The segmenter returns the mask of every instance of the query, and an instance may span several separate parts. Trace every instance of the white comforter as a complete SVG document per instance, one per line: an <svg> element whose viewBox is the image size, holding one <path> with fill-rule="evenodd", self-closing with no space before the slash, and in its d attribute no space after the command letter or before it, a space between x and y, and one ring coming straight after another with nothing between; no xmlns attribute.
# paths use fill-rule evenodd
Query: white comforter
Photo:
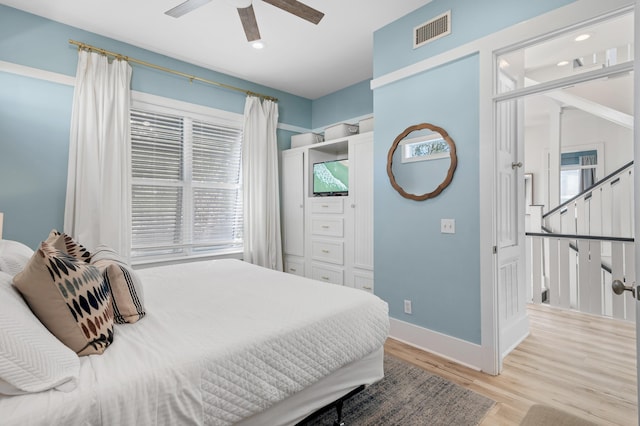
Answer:
<svg viewBox="0 0 640 426"><path fill-rule="evenodd" d="M78 388L70 393L52 391L30 395L0 398L0 424L5 425L41 424L88 425L228 425L262 411L341 367L378 349L386 338L389 324L386 302L363 291L318 282L261 268L236 260L219 260L146 269L139 271L144 287L147 316L137 323L116 327L114 342L103 355L94 355L81 358L81 375Z"/></svg>

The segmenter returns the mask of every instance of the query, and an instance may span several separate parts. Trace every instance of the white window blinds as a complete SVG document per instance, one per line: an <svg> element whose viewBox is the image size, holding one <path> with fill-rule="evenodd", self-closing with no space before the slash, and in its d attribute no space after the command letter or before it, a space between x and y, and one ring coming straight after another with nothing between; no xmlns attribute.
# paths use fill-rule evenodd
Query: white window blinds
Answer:
<svg viewBox="0 0 640 426"><path fill-rule="evenodd" d="M242 250L242 219L241 155L242 129L171 114L131 109L132 162L132 258L167 257L178 257L218 253Z"/></svg>

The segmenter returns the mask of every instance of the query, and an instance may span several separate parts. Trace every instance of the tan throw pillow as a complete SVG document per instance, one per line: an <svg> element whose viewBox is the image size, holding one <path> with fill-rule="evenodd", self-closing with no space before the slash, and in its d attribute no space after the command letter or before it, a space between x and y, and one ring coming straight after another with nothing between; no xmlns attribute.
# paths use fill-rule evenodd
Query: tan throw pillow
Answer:
<svg viewBox="0 0 640 426"><path fill-rule="evenodd" d="M97 267L90 265L55 248L45 241L38 248L23 270L14 277L13 284L22 294L30 308L51 333L80 356L103 353L113 340L113 318L109 288Z"/></svg>
<svg viewBox="0 0 640 426"><path fill-rule="evenodd" d="M55 248L71 256L81 260L87 263L89 263L91 259L91 253L83 246L66 233L62 233L54 229L50 233L46 241L46 242L50 244Z"/></svg>
<svg viewBox="0 0 640 426"><path fill-rule="evenodd" d="M97 246L92 254L91 264L99 268L111 290L114 321L119 324L130 323L134 323L145 316L142 285L138 276L134 270L130 267L125 258L121 256L113 249L105 245Z"/></svg>

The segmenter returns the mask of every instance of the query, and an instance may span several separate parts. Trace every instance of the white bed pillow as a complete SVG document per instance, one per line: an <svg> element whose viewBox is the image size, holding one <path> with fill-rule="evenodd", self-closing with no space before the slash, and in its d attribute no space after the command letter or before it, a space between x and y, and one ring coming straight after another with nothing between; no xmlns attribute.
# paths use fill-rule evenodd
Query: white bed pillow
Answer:
<svg viewBox="0 0 640 426"><path fill-rule="evenodd" d="M12 278L8 273L0 272L0 394L13 395L43 391L55 388L67 392L76 388L80 367L78 356L49 332L46 328L31 311L19 292L11 284Z"/></svg>
<svg viewBox="0 0 640 426"><path fill-rule="evenodd" d="M17 241L7 240L0 240L0 272L4 272L12 276L15 275L23 269L32 256L34 252L33 250L24 244Z"/></svg>

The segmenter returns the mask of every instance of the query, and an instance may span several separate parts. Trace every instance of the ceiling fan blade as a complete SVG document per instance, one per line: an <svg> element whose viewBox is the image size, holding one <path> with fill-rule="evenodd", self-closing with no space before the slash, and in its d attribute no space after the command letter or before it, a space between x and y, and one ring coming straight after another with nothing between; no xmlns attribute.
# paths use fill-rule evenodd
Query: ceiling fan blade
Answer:
<svg viewBox="0 0 640 426"><path fill-rule="evenodd" d="M254 10L252 5L247 6L249 7L243 8L237 8L246 37L249 42L257 40L261 38L255 15Z"/></svg>
<svg viewBox="0 0 640 426"><path fill-rule="evenodd" d="M210 2L212 0L187 0L182 3L178 5L171 9L164 12L167 15L177 18L182 16L187 13L192 11Z"/></svg>
<svg viewBox="0 0 640 426"><path fill-rule="evenodd" d="M296 0L262 0L267 3L279 8L317 25L325 15L325 14L300 2Z"/></svg>

